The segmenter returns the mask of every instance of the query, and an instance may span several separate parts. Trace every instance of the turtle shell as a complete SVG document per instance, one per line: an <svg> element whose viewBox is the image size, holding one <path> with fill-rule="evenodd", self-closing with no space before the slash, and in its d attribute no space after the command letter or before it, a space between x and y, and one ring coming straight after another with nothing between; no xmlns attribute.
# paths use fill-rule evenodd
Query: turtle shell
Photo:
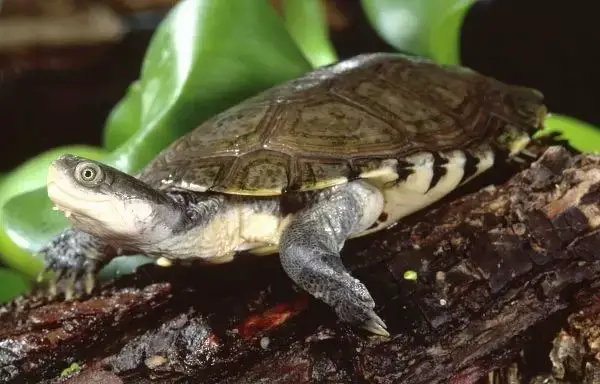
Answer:
<svg viewBox="0 0 600 384"><path fill-rule="evenodd" d="M399 54L365 54L316 70L302 77L267 90L213 117L163 150L139 175L140 179L159 189L176 187L197 191L211 191L245 195L277 195L289 191L315 190L373 174L391 159L402 159L416 153L472 148L495 141L508 125L531 131L540 124L539 111L543 96L538 92L527 88L510 86L465 68L439 65L429 61Z"/></svg>

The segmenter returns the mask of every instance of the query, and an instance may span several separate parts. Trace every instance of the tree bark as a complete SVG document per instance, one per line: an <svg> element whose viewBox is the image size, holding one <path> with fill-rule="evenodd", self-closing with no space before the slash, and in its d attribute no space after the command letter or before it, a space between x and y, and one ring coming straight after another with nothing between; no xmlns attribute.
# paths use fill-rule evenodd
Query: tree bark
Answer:
<svg viewBox="0 0 600 384"><path fill-rule="evenodd" d="M595 300L583 309L569 316L564 328L560 330L552 342L552 349L549 355L552 366L551 373L543 374L534 378L531 384L578 384L597 384L600 380L600 300Z"/></svg>
<svg viewBox="0 0 600 384"><path fill-rule="evenodd" d="M491 370L511 361L549 323L594 303L600 287L600 156L574 156L562 147L551 147L530 167L514 175L505 183L484 188L474 183L471 188L403 221L391 229L347 243L342 259L369 288L393 337L372 337L338 322L328 308L294 289L275 258L242 258L236 263L216 267L178 266L166 268L150 265L105 286L94 297L72 302L52 302L40 297L22 298L3 309L0 319L0 379L4 382L37 382L55 378L74 361L83 369L68 379L68 383L177 382L228 383L474 383Z"/></svg>

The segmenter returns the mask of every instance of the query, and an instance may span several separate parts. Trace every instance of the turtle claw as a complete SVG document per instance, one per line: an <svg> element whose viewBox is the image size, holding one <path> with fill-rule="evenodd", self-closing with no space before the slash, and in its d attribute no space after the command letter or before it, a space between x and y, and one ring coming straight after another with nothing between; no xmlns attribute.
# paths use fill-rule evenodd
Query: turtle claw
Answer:
<svg viewBox="0 0 600 384"><path fill-rule="evenodd" d="M51 300L63 293L65 301L70 301L87 295L91 295L96 285L96 278L95 273L97 269L95 261L91 261L84 264L84 270L59 268L55 269L49 268L49 270L53 270L54 274L47 284L47 295Z"/></svg>
<svg viewBox="0 0 600 384"><path fill-rule="evenodd" d="M53 271L54 273L50 280L48 284L48 297L51 299L55 298L58 294L58 285L65 273L65 271L61 269L58 269ZM48 267L44 268L44 274L51 271L52 269Z"/></svg>
<svg viewBox="0 0 600 384"><path fill-rule="evenodd" d="M43 282L46 274L49 272L49 268L46 266L45 265L41 272L39 272L36 278L36 282L39 284Z"/></svg>
<svg viewBox="0 0 600 384"><path fill-rule="evenodd" d="M65 281L64 292L65 300L67 301L72 301L76 294L75 289L77 278L77 272L71 271L68 275L67 279Z"/></svg>
<svg viewBox="0 0 600 384"><path fill-rule="evenodd" d="M390 336L385 323L374 311L375 303L367 289L362 282L346 274L343 280L343 284L326 289L326 291L333 292L329 297L340 319L356 326L364 329L373 334L388 337Z"/></svg>
<svg viewBox="0 0 600 384"><path fill-rule="evenodd" d="M372 312L369 319L367 320L361 325L363 329L367 330L369 332L377 335L387 337L391 337L387 330L387 326L383 320L374 312Z"/></svg>
<svg viewBox="0 0 600 384"><path fill-rule="evenodd" d="M536 159L539 157L535 153L531 151L526 149L522 149L520 152L521 154L530 159Z"/></svg>
<svg viewBox="0 0 600 384"><path fill-rule="evenodd" d="M73 300L74 296L74 291L72 287L73 286L68 286L65 288L64 295L65 301L69 301Z"/></svg>
<svg viewBox="0 0 600 384"><path fill-rule="evenodd" d="M84 285L85 292L88 296L92 293L96 283L96 279L94 273L90 272L87 272L86 274L85 272Z"/></svg>
<svg viewBox="0 0 600 384"><path fill-rule="evenodd" d="M86 294L91 294L95 285L95 275L101 266L101 259L103 255L97 249L93 240L90 235L72 230L67 230L56 238L38 252L45 258L45 267L38 276L38 281L43 280L51 270L53 273L48 282L48 295L52 300L63 293L66 301L72 300Z"/></svg>
<svg viewBox="0 0 600 384"><path fill-rule="evenodd" d="M54 299L58 294L57 282L56 279L52 279L49 283L47 291L47 297L50 299Z"/></svg>

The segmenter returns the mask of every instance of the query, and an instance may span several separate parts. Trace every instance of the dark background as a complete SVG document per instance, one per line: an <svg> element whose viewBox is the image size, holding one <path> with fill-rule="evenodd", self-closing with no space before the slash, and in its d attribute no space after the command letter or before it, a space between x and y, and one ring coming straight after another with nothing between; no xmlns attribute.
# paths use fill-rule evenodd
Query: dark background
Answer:
<svg viewBox="0 0 600 384"><path fill-rule="evenodd" d="M102 127L107 114L123 95L128 85L137 78L142 58L151 34L151 28L146 27L133 32L118 44L95 47L64 48L59 54L42 50L25 57L0 56L0 171L6 171L39 152L60 145L77 143L100 144ZM597 104L597 94L600 89L599 61L600 33L596 0L559 1L539 0L480 0L471 9L463 25L461 54L465 65L509 83L532 86L544 92L550 111L567 114L600 126L600 109ZM345 27L332 31L332 39L341 59L363 52L388 51L394 50L380 40L366 21L358 1L338 0L333 1L349 21Z"/></svg>

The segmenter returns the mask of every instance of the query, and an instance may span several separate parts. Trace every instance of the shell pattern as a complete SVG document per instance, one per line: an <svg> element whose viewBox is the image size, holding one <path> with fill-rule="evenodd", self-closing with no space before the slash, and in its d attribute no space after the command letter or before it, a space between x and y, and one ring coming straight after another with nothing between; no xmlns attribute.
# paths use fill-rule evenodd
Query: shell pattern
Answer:
<svg viewBox="0 0 600 384"><path fill-rule="evenodd" d="M531 90L510 86L465 68L440 65L421 59L398 54L366 54L329 66L318 69L300 78L269 89L213 117L166 148L138 176L153 187L161 189L176 187L197 191L211 191L247 195L276 195L290 191L314 190L345 182L382 168L392 158L400 165L407 156L422 152L435 152L474 148L482 144L494 142L506 126L531 126L535 124L532 114L535 106L541 102L541 94ZM531 113L512 107L511 102L532 106Z"/></svg>

